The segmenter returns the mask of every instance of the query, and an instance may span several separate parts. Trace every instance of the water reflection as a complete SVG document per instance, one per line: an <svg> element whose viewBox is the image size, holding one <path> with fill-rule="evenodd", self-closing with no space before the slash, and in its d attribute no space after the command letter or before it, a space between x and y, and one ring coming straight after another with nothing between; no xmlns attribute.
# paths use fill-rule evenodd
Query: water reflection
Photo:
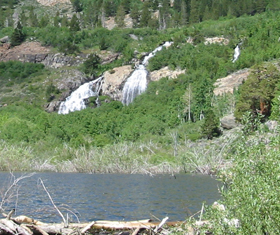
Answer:
<svg viewBox="0 0 280 235"><path fill-rule="evenodd" d="M81 221L104 220L134 220L151 218L154 216L161 219L167 215L172 221L185 219L190 215L199 211L203 202L211 204L220 197L218 191L218 182L208 176L196 175L177 175L176 179L168 175L159 175L152 177L145 175L100 174L47 173L39 173L21 182L21 186L19 190L18 201L14 200L9 205L9 209L16 207L17 215L23 214L47 222L61 222L61 219L53 207L50 200L40 184L38 186L38 179L41 178L55 203L61 210L64 215L69 214L73 221L77 221L73 213L79 217ZM0 173L0 188L9 177L9 173Z"/></svg>

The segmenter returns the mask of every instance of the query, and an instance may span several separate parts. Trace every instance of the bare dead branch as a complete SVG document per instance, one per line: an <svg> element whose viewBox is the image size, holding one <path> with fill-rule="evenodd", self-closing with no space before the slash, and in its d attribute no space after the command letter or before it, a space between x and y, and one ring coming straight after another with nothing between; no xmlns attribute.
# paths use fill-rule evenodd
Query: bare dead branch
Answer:
<svg viewBox="0 0 280 235"><path fill-rule="evenodd" d="M63 221L65 226L67 227L68 226L68 222L67 221L61 212L55 204L50 194L46 188L42 179L40 178L38 179L39 183L40 183L47 194L52 204L61 217Z"/></svg>

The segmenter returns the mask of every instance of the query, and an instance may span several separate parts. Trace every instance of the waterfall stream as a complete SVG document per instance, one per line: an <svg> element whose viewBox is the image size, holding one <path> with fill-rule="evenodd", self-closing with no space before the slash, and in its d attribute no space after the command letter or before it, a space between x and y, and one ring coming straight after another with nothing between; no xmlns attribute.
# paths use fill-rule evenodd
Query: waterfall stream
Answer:
<svg viewBox="0 0 280 235"><path fill-rule="evenodd" d="M122 102L125 106L129 104L133 101L135 97L139 95L145 91L147 86L147 81L148 71L145 69L148 64L149 59L155 56L156 52L160 51L163 47L167 47L171 45L173 43L171 42L165 42L164 44L158 47L146 56L144 58L142 62L134 71L127 80L124 86L123 91L123 95Z"/></svg>
<svg viewBox="0 0 280 235"><path fill-rule="evenodd" d="M239 58L240 54L240 48L238 44L235 48L234 53L233 60L232 61L233 63Z"/></svg>
<svg viewBox="0 0 280 235"><path fill-rule="evenodd" d="M61 103L59 109L58 114L67 114L70 112L79 111L86 108L86 105L84 100L90 97L94 96L98 96L101 87L101 83L103 78L103 76L100 77L96 79L96 80L85 83L78 88L78 89L71 93L72 94L68 97L67 97L65 101Z"/></svg>
<svg viewBox="0 0 280 235"><path fill-rule="evenodd" d="M146 69L149 59L155 56L156 52L160 51L164 47L170 46L173 42L165 42L164 44L158 47L146 56L144 58L141 64L140 63L137 67L126 81L123 89L123 93L122 104L126 105L130 104L136 96L142 93L146 90L147 84L147 80L148 72ZM89 82L82 85L76 90L68 97L67 97L65 101L61 103L59 109L58 114L67 114L70 112L79 111L86 108L85 99L94 96L98 96L101 88L101 84L103 79L103 75L95 80Z"/></svg>

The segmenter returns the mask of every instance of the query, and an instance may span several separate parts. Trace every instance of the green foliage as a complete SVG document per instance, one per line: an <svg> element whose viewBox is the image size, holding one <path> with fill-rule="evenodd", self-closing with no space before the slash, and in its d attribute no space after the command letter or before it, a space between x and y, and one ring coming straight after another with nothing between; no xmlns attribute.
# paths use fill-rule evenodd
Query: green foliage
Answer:
<svg viewBox="0 0 280 235"><path fill-rule="evenodd" d="M76 15L77 14L74 14L71 19L69 26L70 26L70 31L76 32L80 30L79 21Z"/></svg>
<svg viewBox="0 0 280 235"><path fill-rule="evenodd" d="M221 135L221 131L219 128L219 124L220 124L219 120L212 109L210 109L205 113L205 117L204 122L201 128L203 136L204 136L208 139L213 139L213 137L217 137Z"/></svg>
<svg viewBox="0 0 280 235"><path fill-rule="evenodd" d="M83 6L81 1L79 0L71 0L71 2L76 13L77 12L81 12L83 10Z"/></svg>
<svg viewBox="0 0 280 235"><path fill-rule="evenodd" d="M101 59L100 58L97 54L90 54L88 58L84 63L83 65L84 69L84 72L87 74L92 75L96 75L97 73L97 71L99 67Z"/></svg>
<svg viewBox="0 0 280 235"><path fill-rule="evenodd" d="M22 27L20 23L21 22L18 22L17 26L14 30L14 31L11 36L11 46L17 46L19 45L24 41L25 37L24 33L23 32Z"/></svg>
<svg viewBox="0 0 280 235"><path fill-rule="evenodd" d="M63 53L67 55L71 54L75 54L79 52L80 52L80 50L78 46L74 43L74 39L71 35L70 37L65 39L65 41L62 41L58 46L58 50Z"/></svg>
<svg viewBox="0 0 280 235"><path fill-rule="evenodd" d="M240 96L236 106L235 116L240 120L241 116L248 111L252 113L255 117L259 113L267 117L271 114L271 107L272 101L275 95L276 90L279 79L279 72L275 66L270 64L267 66L257 66L253 71L249 77L240 88Z"/></svg>
<svg viewBox="0 0 280 235"><path fill-rule="evenodd" d="M0 62L0 73L1 83L8 82L6 81L12 82L21 83L25 81L31 76L33 76L44 69L44 65L42 64L27 63L23 63L18 61L9 61L7 62Z"/></svg>
<svg viewBox="0 0 280 235"><path fill-rule="evenodd" d="M60 90L59 92L59 89L54 86L52 82L51 84L47 86L45 95L47 100L47 102L48 102L52 101L55 97L55 95L59 94Z"/></svg>
<svg viewBox="0 0 280 235"><path fill-rule="evenodd" d="M263 143L255 139L245 142L239 142L237 150L234 154L232 167L227 171L223 173L223 177L226 188L223 191L223 202L226 207L226 211L216 211L216 213L211 212L209 217L213 226L211 230L213 233L228 234L277 234L280 228L278 223L279 217L279 182L278 177L280 169L276 163L278 161L279 151L275 146L279 145L279 137L271 139L270 144L265 146ZM225 222L225 218L229 219L238 219L240 225L237 229Z"/></svg>

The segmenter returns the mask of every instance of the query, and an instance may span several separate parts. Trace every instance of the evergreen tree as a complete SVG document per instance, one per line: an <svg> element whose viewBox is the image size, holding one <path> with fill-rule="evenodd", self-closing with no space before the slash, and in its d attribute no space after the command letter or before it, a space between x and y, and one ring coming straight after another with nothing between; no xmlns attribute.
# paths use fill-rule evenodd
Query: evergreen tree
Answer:
<svg viewBox="0 0 280 235"><path fill-rule="evenodd" d="M123 5L121 5L123 4L119 5L115 19L115 21L117 25L117 26L121 28L125 26L125 21L124 23L125 15L125 11Z"/></svg>
<svg viewBox="0 0 280 235"><path fill-rule="evenodd" d="M74 32L76 32L80 30L79 21L76 15L77 14L74 14L71 19L70 23L69 27L70 25L70 30Z"/></svg>
<svg viewBox="0 0 280 235"><path fill-rule="evenodd" d="M181 12L181 10L182 2L186 2L183 0L174 0L173 5L173 9L177 12Z"/></svg>
<svg viewBox="0 0 280 235"><path fill-rule="evenodd" d="M39 23L39 27L42 28L43 28L47 26L49 22L49 20L48 16L44 15L45 16L42 16Z"/></svg>
<svg viewBox="0 0 280 235"><path fill-rule="evenodd" d="M60 19L58 10L56 14L57 15L55 15L53 23L54 27L59 27Z"/></svg>
<svg viewBox="0 0 280 235"><path fill-rule="evenodd" d="M208 139L213 139L213 137L217 137L221 135L221 131L219 127L220 123L219 120L212 109L210 109L205 113L205 117L204 122L201 128L202 130L202 134Z"/></svg>
<svg viewBox="0 0 280 235"><path fill-rule="evenodd" d="M28 19L26 15L24 10L23 10L20 15L20 21L22 25L23 26L27 26L28 24Z"/></svg>
<svg viewBox="0 0 280 235"><path fill-rule="evenodd" d="M4 26L5 19L4 14L4 9L3 11L2 7L0 7L0 28L3 28Z"/></svg>
<svg viewBox="0 0 280 235"><path fill-rule="evenodd" d="M101 60L99 56L96 54L90 54L90 55L86 61L85 61L83 65L84 67L84 72L87 74L94 76L96 75L96 72L99 66Z"/></svg>
<svg viewBox="0 0 280 235"><path fill-rule="evenodd" d="M203 21L208 20L212 18L212 15L211 14L208 6L206 6L205 9L205 11L203 15Z"/></svg>
<svg viewBox="0 0 280 235"><path fill-rule="evenodd" d="M134 28L138 27L140 20L140 12L138 7L135 3L135 5L133 5L130 15L130 18L131 16L133 22L133 26Z"/></svg>
<svg viewBox="0 0 280 235"><path fill-rule="evenodd" d="M170 15L169 10L169 0L163 0L162 5L159 10L159 29L165 29L167 28L168 20Z"/></svg>
<svg viewBox="0 0 280 235"><path fill-rule="evenodd" d="M188 20L187 7L186 2L184 1L182 1L181 8L181 24L182 26L187 25Z"/></svg>
<svg viewBox="0 0 280 235"><path fill-rule="evenodd" d="M69 25L68 20L66 15L65 15L63 15L61 22L61 27L68 27L68 23Z"/></svg>
<svg viewBox="0 0 280 235"><path fill-rule="evenodd" d="M147 1L148 2L144 2L141 15L140 20L140 25L138 26L143 27L147 27L149 22L151 18L151 13L149 7L150 3Z"/></svg>
<svg viewBox="0 0 280 235"><path fill-rule="evenodd" d="M83 11L83 6L80 0L71 0L71 2L73 6L75 12L79 12Z"/></svg>
<svg viewBox="0 0 280 235"><path fill-rule="evenodd" d="M105 13L105 17L115 16L116 14L117 4L116 6L116 1L110 0L104 0L103 3L103 8Z"/></svg>
<svg viewBox="0 0 280 235"><path fill-rule="evenodd" d="M39 23L38 24L38 19L35 13L34 12L34 8L33 6L30 10L29 15L29 26L34 27L38 27Z"/></svg>
<svg viewBox="0 0 280 235"><path fill-rule="evenodd" d="M22 26L20 22L19 23L18 21L17 26L14 30L11 36L11 46L13 47L19 45L24 41L25 37L25 35L24 35L22 30Z"/></svg>
<svg viewBox="0 0 280 235"><path fill-rule="evenodd" d="M191 0L190 7L190 20L189 18L190 23L196 23L200 22L199 13L199 1L197 0Z"/></svg>
<svg viewBox="0 0 280 235"><path fill-rule="evenodd" d="M87 27L92 28L92 29L96 27L100 21L99 17L100 13L100 7L102 6L98 6L94 5L97 3L90 2L87 6L87 7L84 11L82 16L83 16L84 25Z"/></svg>
<svg viewBox="0 0 280 235"><path fill-rule="evenodd" d="M256 0L255 5L256 11L257 13L261 13L265 11L267 5L266 1L267 3L267 0Z"/></svg>
<svg viewBox="0 0 280 235"><path fill-rule="evenodd" d="M122 6L125 12L125 14L128 14L130 11L130 6L131 0L122 0L121 4L119 5L123 5Z"/></svg>
<svg viewBox="0 0 280 235"><path fill-rule="evenodd" d="M253 114L254 117L256 117L258 112L266 117L270 116L271 110L271 103L275 95L277 89L277 85L279 82L280 76L278 70L272 65L268 66L270 67L258 66L256 67L249 77L240 88L240 97L237 103L236 102L235 117L240 121L242 117L248 111Z"/></svg>

